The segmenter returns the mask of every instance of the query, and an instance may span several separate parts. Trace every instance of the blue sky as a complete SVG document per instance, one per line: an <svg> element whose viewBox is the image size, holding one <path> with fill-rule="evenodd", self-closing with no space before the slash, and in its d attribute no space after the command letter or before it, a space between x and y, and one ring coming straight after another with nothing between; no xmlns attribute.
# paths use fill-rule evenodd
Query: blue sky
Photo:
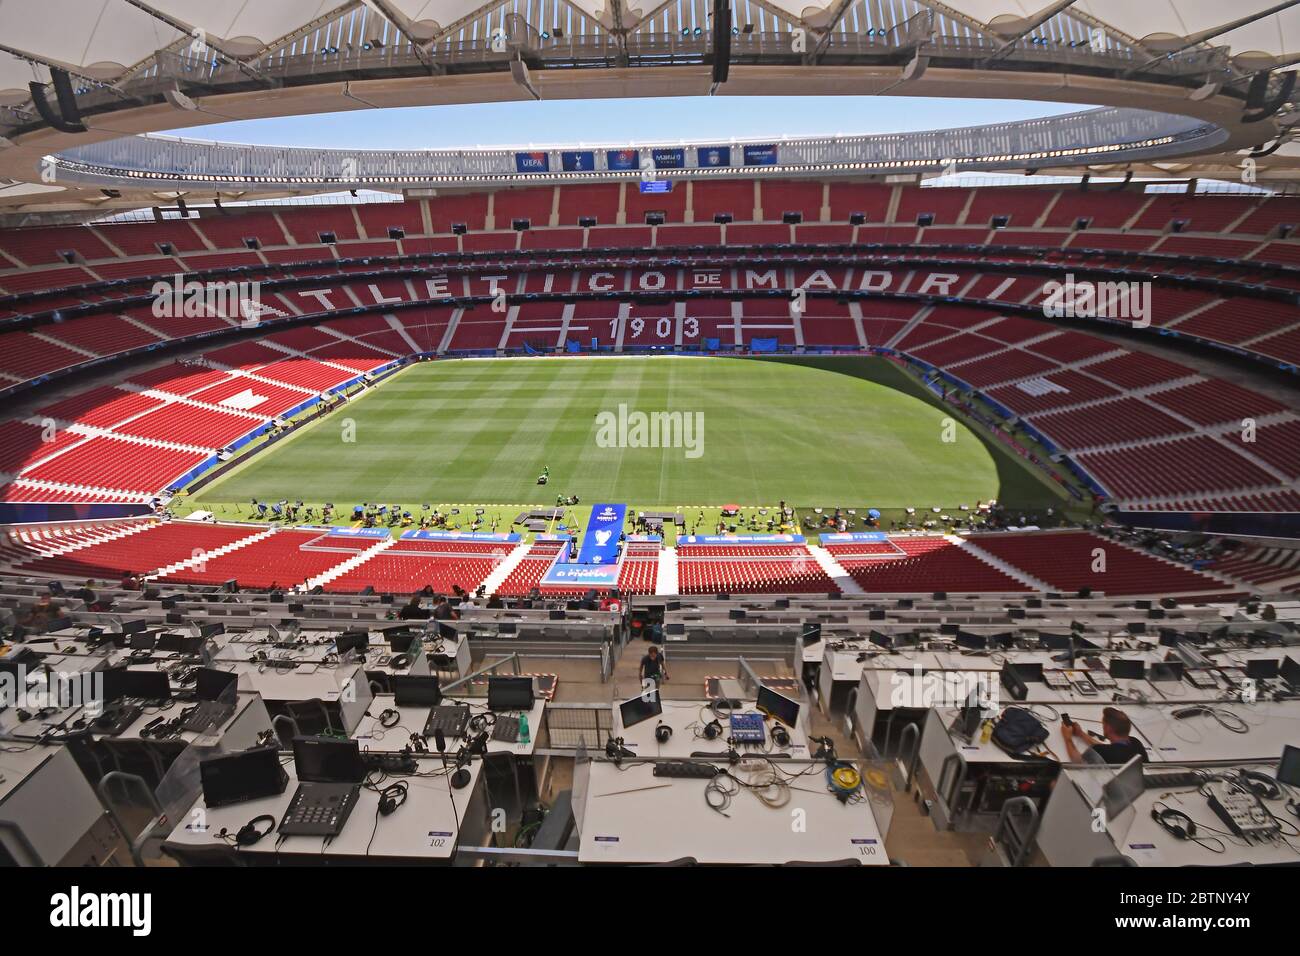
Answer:
<svg viewBox="0 0 1300 956"><path fill-rule="evenodd" d="M697 141L847 134L886 133L989 124L1047 116L1080 109L1079 105L1015 101L853 96L815 97L730 97L726 96L544 101L372 110L226 123L173 132L182 136L252 144L333 148L409 149L538 144L615 143L688 140Z"/></svg>

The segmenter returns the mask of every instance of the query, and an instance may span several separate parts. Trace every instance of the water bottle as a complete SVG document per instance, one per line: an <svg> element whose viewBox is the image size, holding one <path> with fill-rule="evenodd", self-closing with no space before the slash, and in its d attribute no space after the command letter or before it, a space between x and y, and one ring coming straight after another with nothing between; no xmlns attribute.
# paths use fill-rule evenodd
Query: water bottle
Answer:
<svg viewBox="0 0 1300 956"><path fill-rule="evenodd" d="M527 714L521 714L519 725L519 742L524 745L528 745L530 741L530 735Z"/></svg>

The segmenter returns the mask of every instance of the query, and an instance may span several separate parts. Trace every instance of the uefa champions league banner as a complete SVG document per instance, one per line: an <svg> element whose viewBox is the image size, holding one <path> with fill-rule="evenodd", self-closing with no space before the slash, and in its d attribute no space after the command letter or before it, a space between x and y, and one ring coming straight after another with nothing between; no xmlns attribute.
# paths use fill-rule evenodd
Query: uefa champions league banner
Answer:
<svg viewBox="0 0 1300 956"><path fill-rule="evenodd" d="M778 158L777 146L773 144L767 145L746 145L743 152L744 156L744 166L777 166Z"/></svg>
<svg viewBox="0 0 1300 956"><path fill-rule="evenodd" d="M883 532L845 532L841 533L825 533L820 535L820 539L823 544L830 543L865 543L869 542L880 543L888 540L888 535Z"/></svg>
<svg viewBox="0 0 1300 956"><path fill-rule="evenodd" d="M416 529L408 529L401 534L401 540L465 540L516 543L521 540L521 536L515 533L489 532L436 531Z"/></svg>
<svg viewBox="0 0 1300 956"><path fill-rule="evenodd" d="M330 536L337 537L382 538L390 536L390 531L386 528L359 528L334 526L327 529Z"/></svg>
<svg viewBox="0 0 1300 956"><path fill-rule="evenodd" d="M614 171L632 171L640 168L639 151L635 149L606 150L607 169Z"/></svg>
<svg viewBox="0 0 1300 956"><path fill-rule="evenodd" d="M592 510L576 563L590 565L612 565L617 563L620 536L626 516L627 504L595 504Z"/></svg>
<svg viewBox="0 0 1300 956"><path fill-rule="evenodd" d="M617 586L620 569L616 563L596 565L555 563L540 580L540 586L566 586L573 589L604 588L612 588Z"/></svg>

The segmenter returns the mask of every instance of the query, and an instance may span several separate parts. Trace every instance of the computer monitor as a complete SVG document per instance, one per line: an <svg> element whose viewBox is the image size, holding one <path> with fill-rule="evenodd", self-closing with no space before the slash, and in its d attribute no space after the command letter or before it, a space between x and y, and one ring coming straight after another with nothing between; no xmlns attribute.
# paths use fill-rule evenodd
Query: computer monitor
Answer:
<svg viewBox="0 0 1300 956"><path fill-rule="evenodd" d="M431 707L440 705L442 698L439 678L435 676L422 676L394 675L389 678L390 686L393 692L395 704L400 707L407 706L418 707L427 706Z"/></svg>
<svg viewBox="0 0 1300 956"><path fill-rule="evenodd" d="M976 692L972 691L959 712L952 728L953 732L968 741L972 740L976 731L980 726L982 712Z"/></svg>
<svg viewBox="0 0 1300 956"><path fill-rule="evenodd" d="M987 640L983 635L979 635L963 631L959 631L956 638L956 642L959 647L975 650L984 650L987 646Z"/></svg>
<svg viewBox="0 0 1300 956"><path fill-rule="evenodd" d="M1143 761L1139 755L1128 760L1114 776L1103 785L1101 806L1105 813L1107 820L1114 820L1138 798L1145 790L1142 767Z"/></svg>
<svg viewBox="0 0 1300 956"><path fill-rule="evenodd" d="M238 675L233 672L212 668L199 668L196 673L195 696L200 701L218 701L225 695L234 696L236 686L238 682Z"/></svg>
<svg viewBox="0 0 1300 956"><path fill-rule="evenodd" d="M514 710L529 710L533 707L534 695L533 678L524 676L491 676L488 683L488 706L491 711Z"/></svg>
<svg viewBox="0 0 1300 956"><path fill-rule="evenodd" d="M1270 680L1279 677L1280 663L1277 659L1263 658L1247 660L1245 667L1246 674L1249 678L1257 680Z"/></svg>
<svg viewBox="0 0 1300 956"><path fill-rule="evenodd" d="M1294 688L1300 688L1300 660L1287 655L1283 660L1279 669L1279 676L1289 685Z"/></svg>
<svg viewBox="0 0 1300 956"><path fill-rule="evenodd" d="M1184 666L1183 661L1164 661L1151 663L1149 669L1149 679L1153 682L1174 682L1183 680Z"/></svg>
<svg viewBox="0 0 1300 956"><path fill-rule="evenodd" d="M760 685L757 695L757 709L777 721L792 729L796 726L801 705L796 701L777 693L766 686Z"/></svg>
<svg viewBox="0 0 1300 956"><path fill-rule="evenodd" d="M132 650L138 650L153 651L157 644L158 639L155 633L144 631L132 633L129 641L129 645Z"/></svg>
<svg viewBox="0 0 1300 956"><path fill-rule="evenodd" d="M960 629L958 624L954 623L940 623L939 633L942 635L958 635Z"/></svg>
<svg viewBox="0 0 1300 956"><path fill-rule="evenodd" d="M122 626L121 632L126 635L136 634L145 631L148 625L147 621L140 619L125 621Z"/></svg>
<svg viewBox="0 0 1300 956"><path fill-rule="evenodd" d="M1043 663L1039 661L1026 662L1022 661L1009 664L1026 683L1031 683L1035 682L1042 683L1044 680L1043 674L1044 670Z"/></svg>
<svg viewBox="0 0 1300 956"><path fill-rule="evenodd" d="M620 718L623 729L628 729L646 720L658 717L662 714L662 702L657 690L631 698L619 704Z"/></svg>
<svg viewBox="0 0 1300 956"><path fill-rule="evenodd" d="M350 652L364 653L369 646L369 635L367 631L361 630L350 630L342 633L335 640L336 651L341 656Z"/></svg>
<svg viewBox="0 0 1300 956"><path fill-rule="evenodd" d="M684 623L676 622L669 622L664 625L664 634L671 636L677 636L684 635L686 631Z"/></svg>
<svg viewBox="0 0 1300 956"><path fill-rule="evenodd" d="M296 775L300 781L330 783L360 783L365 779L366 771L357 741L323 736L309 736L293 738L293 749Z"/></svg>
<svg viewBox="0 0 1300 956"><path fill-rule="evenodd" d="M387 639L390 652L394 654L414 654L419 648L422 641L419 635L401 634L389 635Z"/></svg>
<svg viewBox="0 0 1300 956"><path fill-rule="evenodd" d="M1109 662L1109 673L1114 679L1141 680L1145 679L1146 671L1145 661L1138 659L1111 658Z"/></svg>
<svg viewBox="0 0 1300 956"><path fill-rule="evenodd" d="M1293 788L1300 788L1300 747L1285 744L1276 775L1277 782Z"/></svg>
<svg viewBox="0 0 1300 956"><path fill-rule="evenodd" d="M164 653L182 653L184 646L184 636L173 632L170 632L159 635L156 642L155 649Z"/></svg>
<svg viewBox="0 0 1300 956"><path fill-rule="evenodd" d="M151 700L170 700L171 692L167 674L161 671L148 669L111 668L102 672L103 676L103 701L108 703L124 698Z"/></svg>
<svg viewBox="0 0 1300 956"><path fill-rule="evenodd" d="M288 778L280 764L278 748L273 745L214 757L200 761L199 766L204 802L208 809L275 795L285 791Z"/></svg>

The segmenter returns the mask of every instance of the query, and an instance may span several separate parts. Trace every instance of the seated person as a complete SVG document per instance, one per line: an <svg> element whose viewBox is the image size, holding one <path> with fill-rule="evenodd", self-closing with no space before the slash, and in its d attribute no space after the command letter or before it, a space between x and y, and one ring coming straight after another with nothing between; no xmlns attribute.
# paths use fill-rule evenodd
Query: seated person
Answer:
<svg viewBox="0 0 1300 956"><path fill-rule="evenodd" d="M1103 710L1102 730L1106 741L1098 742L1078 723L1062 718L1062 731L1069 760L1073 763L1124 764L1137 755L1144 763L1149 759L1145 748L1141 741L1131 735L1132 726L1129 717L1117 708L1108 707ZM1075 742L1076 738L1082 741L1086 749L1081 753Z"/></svg>

